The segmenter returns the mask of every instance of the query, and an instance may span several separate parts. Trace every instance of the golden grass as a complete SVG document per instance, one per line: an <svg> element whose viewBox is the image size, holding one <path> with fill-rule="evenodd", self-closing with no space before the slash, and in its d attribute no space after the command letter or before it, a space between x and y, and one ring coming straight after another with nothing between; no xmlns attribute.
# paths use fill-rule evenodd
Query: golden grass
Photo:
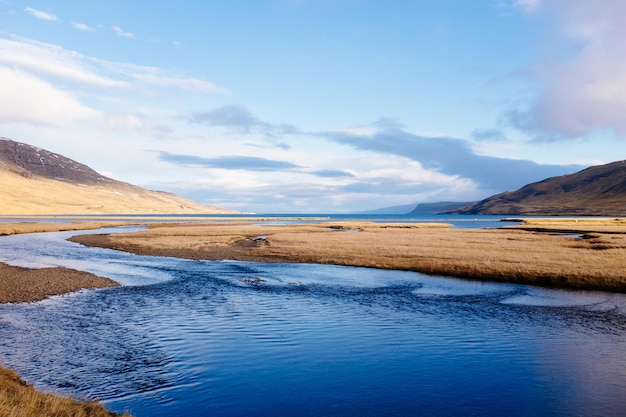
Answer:
<svg viewBox="0 0 626 417"><path fill-rule="evenodd" d="M122 416L121 414L108 412L101 404L95 401L79 401L69 398L40 392L20 379L16 373L0 365L0 417L103 417ZM123 416L131 416L126 412Z"/></svg>
<svg viewBox="0 0 626 417"><path fill-rule="evenodd" d="M520 218L521 224L513 226L507 226L507 228L514 228L532 231L561 231L584 232L623 233L626 231L626 218L603 217L575 218L556 218Z"/></svg>
<svg viewBox="0 0 626 417"><path fill-rule="evenodd" d="M7 235L28 233L51 232L63 231L86 230L97 229L105 227L114 227L130 224L125 222L119 222L115 223L107 222L83 222L61 223L47 223L34 221L32 222L0 223L0 236Z"/></svg>
<svg viewBox="0 0 626 417"><path fill-rule="evenodd" d="M473 279L525 283L545 286L604 290L626 292L626 225L611 224L611 233L600 230L602 225L585 230L585 239L579 239L512 229L459 229L430 225L398 225L344 222L282 226L259 226L239 223L169 224L151 225L149 230L126 234L78 236L72 239L90 245L109 247L141 254L172 256L195 259L230 259L273 262L294 262L321 263L416 271L431 274ZM550 228L544 224L541 230ZM570 231L576 228L566 225Z"/></svg>

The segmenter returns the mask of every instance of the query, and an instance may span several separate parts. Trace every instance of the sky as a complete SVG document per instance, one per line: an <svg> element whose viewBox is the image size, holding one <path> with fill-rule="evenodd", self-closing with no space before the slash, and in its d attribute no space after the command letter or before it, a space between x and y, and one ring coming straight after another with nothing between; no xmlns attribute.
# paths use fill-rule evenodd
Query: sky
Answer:
<svg viewBox="0 0 626 417"><path fill-rule="evenodd" d="M201 203L252 213L348 213L390 206L445 201L474 201L556 175L572 173L586 167L626 159L626 4L623 0L209 0L149 1L89 0L0 0L0 136L46 149L84 163L104 175L150 189L173 192Z"/></svg>

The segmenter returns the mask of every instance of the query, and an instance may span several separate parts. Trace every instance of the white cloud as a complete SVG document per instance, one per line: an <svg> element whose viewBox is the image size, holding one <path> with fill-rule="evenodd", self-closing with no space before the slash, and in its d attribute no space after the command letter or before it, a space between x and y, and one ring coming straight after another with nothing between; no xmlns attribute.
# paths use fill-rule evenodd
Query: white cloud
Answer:
<svg viewBox="0 0 626 417"><path fill-rule="evenodd" d="M561 0L519 1L520 5L532 6L540 12L553 14L558 25L554 33L558 53L550 53L539 62L534 72L535 78L544 88L536 100L528 109L513 111L508 120L516 127L532 132L540 138L544 135L551 137L580 137L599 131L611 131L622 137L626 137L626 42L626 3L622 0ZM546 44L554 45L554 41Z"/></svg>
<svg viewBox="0 0 626 417"><path fill-rule="evenodd" d="M111 28L118 36L127 38L131 39L135 38L135 35L133 33L124 31L123 29L118 26L112 26Z"/></svg>
<svg viewBox="0 0 626 417"><path fill-rule="evenodd" d="M0 38L0 63L43 75L52 76L82 84L101 87L124 87L127 83L103 76L97 73L87 58L77 53L54 45L28 40L12 40Z"/></svg>
<svg viewBox="0 0 626 417"><path fill-rule="evenodd" d="M0 63L16 68L43 76L50 76L81 85L108 89L112 88L129 90L141 87L157 87L176 88L189 91L220 94L228 92L227 90L203 79L180 75L164 69L103 60L90 57L63 48L55 45L24 39L6 39L0 37Z"/></svg>
<svg viewBox="0 0 626 417"><path fill-rule="evenodd" d="M90 32L96 32L97 29L86 24L82 23L74 23L73 26L76 29L81 31Z"/></svg>
<svg viewBox="0 0 626 417"><path fill-rule="evenodd" d="M51 13L35 9L30 7L27 7L23 10L27 13L39 19L43 20L52 21L56 21L58 20L57 16Z"/></svg>
<svg viewBox="0 0 626 417"><path fill-rule="evenodd" d="M62 126L76 120L99 119L100 113L84 105L71 95L54 87L50 84L29 74L16 70L0 66L0 123L21 122L34 125L57 126Z"/></svg>

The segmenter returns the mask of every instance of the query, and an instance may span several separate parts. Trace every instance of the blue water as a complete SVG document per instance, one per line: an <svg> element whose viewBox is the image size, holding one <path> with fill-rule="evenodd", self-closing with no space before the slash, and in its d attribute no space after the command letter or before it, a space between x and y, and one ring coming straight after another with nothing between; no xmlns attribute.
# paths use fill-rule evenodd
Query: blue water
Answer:
<svg viewBox="0 0 626 417"><path fill-rule="evenodd" d="M453 227L470 228L494 228L509 224L502 221L507 217L492 215L480 215L476 216L464 215L426 215L368 214L364 215L358 214L334 214L323 213L319 214L191 214L174 214L170 215L150 214L137 215L133 214L105 215L61 215L50 217L36 217L35 221L55 222L66 223L76 221L97 219L99 221L110 219L111 222L118 222L122 220L148 222L157 222L180 221L190 222L199 221L218 221L263 219L263 224L284 224L305 223L329 221L368 221L380 223L450 223ZM11 218L0 218L0 222L24 222L33 221L33 218L9 217Z"/></svg>
<svg viewBox="0 0 626 417"><path fill-rule="evenodd" d="M98 398L114 411L130 410L135 416L404 416L408 415L553 416L591 416L624 415L626 396L626 295L552 290L519 285L484 283L428 276L410 272L302 264L268 264L228 261L212 262L138 256L105 249L86 248L63 239L85 231L0 237L0 261L27 266L68 266L112 277L126 285L116 288L82 292L30 304L0 305L0 358L38 388L81 397Z"/></svg>

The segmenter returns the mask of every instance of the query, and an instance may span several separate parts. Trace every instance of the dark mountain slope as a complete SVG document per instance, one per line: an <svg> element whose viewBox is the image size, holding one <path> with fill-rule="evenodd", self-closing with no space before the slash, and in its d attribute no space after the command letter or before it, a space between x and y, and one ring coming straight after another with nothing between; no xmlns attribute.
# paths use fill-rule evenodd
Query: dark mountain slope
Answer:
<svg viewBox="0 0 626 417"><path fill-rule="evenodd" d="M5 138L0 138L0 159L13 164L18 167L15 171L28 178L34 175L51 179L62 180L77 183L110 183L115 181L109 178L103 176L87 166L58 154L22 143L13 141Z"/></svg>
<svg viewBox="0 0 626 417"><path fill-rule="evenodd" d="M583 215L606 216L626 216L626 161L618 161L609 164L590 167L579 172L572 174L549 178L545 180L527 185L518 190L505 192L467 206L452 212L458 214L534 215Z"/></svg>

